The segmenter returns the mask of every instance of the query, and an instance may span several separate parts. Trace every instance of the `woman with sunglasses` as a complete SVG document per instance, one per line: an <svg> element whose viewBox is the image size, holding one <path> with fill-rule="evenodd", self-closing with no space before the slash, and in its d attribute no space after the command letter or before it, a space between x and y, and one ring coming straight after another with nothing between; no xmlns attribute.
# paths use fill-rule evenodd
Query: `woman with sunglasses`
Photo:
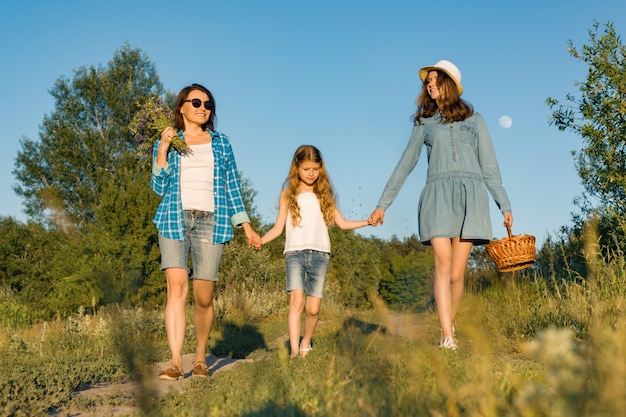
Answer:
<svg viewBox="0 0 626 417"><path fill-rule="evenodd" d="M417 100L417 110L413 117L414 127L404 152L389 180L370 219L371 224L383 223L385 211L395 199L409 174L417 164L423 147L427 148L428 164L427 179L419 200L418 210L420 242L432 246L434 255L434 295L441 328L439 347L456 350L458 345L453 324L464 290L464 276L472 246L488 243L492 236L487 190L497 204L504 217L504 224L512 227L513 219L510 202L501 180L501 175L492 142L483 117L475 112L469 103L460 98L463 92L460 70L449 61L441 60L434 65L424 67L418 72L422 83L421 92Z"/></svg>
<svg viewBox="0 0 626 417"><path fill-rule="evenodd" d="M214 319L213 297L219 266L225 243L234 237L231 225L243 227L249 246L260 245L260 238L250 225L250 220L245 210L239 175L230 142L227 136L215 131L215 101L210 91L197 83L182 89L177 97L175 109L175 126L165 128L155 144L151 187L162 199L153 220L157 227L162 267L165 272L167 284L167 298L165 310L165 326L172 357L170 366L160 373L159 379L175 380L184 378L182 354L186 322L185 307L188 291L188 258L191 253L194 306L193 318L196 332L196 349L191 376L205 377L210 374L206 361L206 347ZM182 153L170 146L173 138L179 135L190 149Z"/></svg>

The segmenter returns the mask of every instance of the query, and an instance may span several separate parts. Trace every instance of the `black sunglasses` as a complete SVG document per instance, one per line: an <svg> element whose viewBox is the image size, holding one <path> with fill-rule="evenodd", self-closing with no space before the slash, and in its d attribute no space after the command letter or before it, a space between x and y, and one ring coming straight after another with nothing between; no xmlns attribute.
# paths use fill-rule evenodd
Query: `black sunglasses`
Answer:
<svg viewBox="0 0 626 417"><path fill-rule="evenodd" d="M186 102L191 102L191 103L194 108L198 108L202 105L202 101L200 99L194 98L196 99L188 99L183 101ZM208 101L204 101L204 108L207 110L214 110L214 103L211 101L206 100Z"/></svg>

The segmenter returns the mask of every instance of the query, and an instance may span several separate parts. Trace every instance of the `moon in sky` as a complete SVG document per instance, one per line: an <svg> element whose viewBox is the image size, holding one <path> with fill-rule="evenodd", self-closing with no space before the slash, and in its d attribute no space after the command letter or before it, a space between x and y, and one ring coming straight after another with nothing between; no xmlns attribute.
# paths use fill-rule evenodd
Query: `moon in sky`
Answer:
<svg viewBox="0 0 626 417"><path fill-rule="evenodd" d="M511 127L512 125L512 120L510 116L504 115L499 118L499 123L502 128L507 129Z"/></svg>

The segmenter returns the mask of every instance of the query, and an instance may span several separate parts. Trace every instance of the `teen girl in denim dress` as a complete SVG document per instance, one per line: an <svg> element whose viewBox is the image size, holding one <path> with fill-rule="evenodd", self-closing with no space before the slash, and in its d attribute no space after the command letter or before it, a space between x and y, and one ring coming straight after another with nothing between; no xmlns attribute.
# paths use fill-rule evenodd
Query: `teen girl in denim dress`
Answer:
<svg viewBox="0 0 626 417"><path fill-rule="evenodd" d="M434 294L441 327L440 347L456 350L458 345L453 324L464 291L464 276L472 245L487 244L492 237L487 190L493 198L504 216L504 224L512 227L513 219L509 199L502 184L500 171L493 146L483 116L474 112L471 105L460 98L463 92L460 70L449 61L442 60L433 65L420 69L419 74L423 84L421 93L418 98L413 130L405 150L389 180L370 219L372 224L383 223L385 211L396 198L406 179L417 163L424 144L427 150L428 168L426 183L419 200L418 210L420 242L433 247L435 264L434 275Z"/></svg>
<svg viewBox="0 0 626 417"><path fill-rule="evenodd" d="M311 339L317 324L331 249L328 227L334 223L343 230L357 229L368 225L368 220L345 220L337 207L334 192L319 150L313 146L303 144L296 151L291 161L290 170L279 199L279 210L275 224L261 239L261 244L266 244L282 234L283 229L286 225L286 238L284 252L286 256L287 290L290 294L288 325L290 342L291 357L306 356L311 349ZM305 332L300 342L301 316L306 306Z"/></svg>

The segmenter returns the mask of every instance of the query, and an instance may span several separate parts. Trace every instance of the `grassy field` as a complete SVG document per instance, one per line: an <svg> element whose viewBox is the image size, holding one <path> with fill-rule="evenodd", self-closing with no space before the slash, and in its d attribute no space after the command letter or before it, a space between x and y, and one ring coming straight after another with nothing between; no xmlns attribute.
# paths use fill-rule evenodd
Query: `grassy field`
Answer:
<svg viewBox="0 0 626 417"><path fill-rule="evenodd" d="M168 356L161 311L108 307L96 311L82 310L69 320L52 321L27 328L14 328L6 324L0 334L0 416L75 415L60 410L80 410L83 415L113 415L113 406L126 405L134 407L134 415L165 416L530 416L622 416L626 407L626 288L623 261L610 265L602 264L593 269L593 279L571 283L558 283L548 278L511 275L479 287L470 282L456 324L460 348L456 352L438 348L439 326L433 309L418 313L389 312L381 302L370 311L351 311L334 304L330 295L324 302L312 352L305 358L289 359L285 346L287 297L281 291L233 289L217 299L217 322L209 344L213 355L251 359L206 379L189 379L181 391L159 396L152 390L146 366L167 360ZM73 395L74 391L96 384L113 384L129 380L141 381L144 388L136 392L88 400ZM186 351L193 351L193 327L188 327Z"/></svg>

